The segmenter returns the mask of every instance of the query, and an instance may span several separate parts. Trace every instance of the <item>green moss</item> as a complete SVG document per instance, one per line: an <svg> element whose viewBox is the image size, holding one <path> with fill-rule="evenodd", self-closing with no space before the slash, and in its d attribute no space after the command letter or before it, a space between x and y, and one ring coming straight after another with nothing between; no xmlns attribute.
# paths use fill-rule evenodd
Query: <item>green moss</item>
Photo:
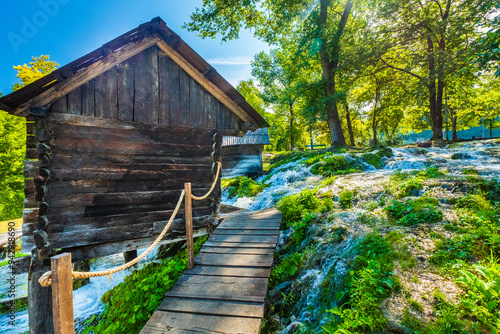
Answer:
<svg viewBox="0 0 500 334"><path fill-rule="evenodd" d="M455 160L470 159L472 158L469 154L465 153L456 153L451 156L451 159Z"/></svg>
<svg viewBox="0 0 500 334"><path fill-rule="evenodd" d="M235 196L242 197L253 197L259 193L269 185L255 181L250 178L242 176L244 177L231 178L229 179L222 179L221 184L222 189L230 188L229 193L229 198L234 198Z"/></svg>
<svg viewBox="0 0 500 334"><path fill-rule="evenodd" d="M467 175L478 175L478 170L473 167L469 168L466 168L462 170L462 174Z"/></svg>
<svg viewBox="0 0 500 334"><path fill-rule="evenodd" d="M406 327L414 331L421 331L424 329L424 325L407 310L409 309L405 309L403 313L402 321L401 324Z"/></svg>
<svg viewBox="0 0 500 334"><path fill-rule="evenodd" d="M363 159L369 164L374 166L375 168L379 169L383 167L383 162L381 157L377 154L370 153L366 153L362 155Z"/></svg>

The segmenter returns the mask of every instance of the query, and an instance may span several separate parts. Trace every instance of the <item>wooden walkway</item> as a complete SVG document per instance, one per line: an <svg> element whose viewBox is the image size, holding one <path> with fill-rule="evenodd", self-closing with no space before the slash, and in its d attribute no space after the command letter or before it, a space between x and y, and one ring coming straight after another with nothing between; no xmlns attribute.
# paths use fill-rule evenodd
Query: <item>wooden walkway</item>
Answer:
<svg viewBox="0 0 500 334"><path fill-rule="evenodd" d="M205 244L195 259L195 268L184 272L172 290L167 293L162 303L143 329L140 334L183 333L259 333L264 312L264 305L275 248L278 240L282 214L274 209L260 211L238 214L225 219Z"/></svg>

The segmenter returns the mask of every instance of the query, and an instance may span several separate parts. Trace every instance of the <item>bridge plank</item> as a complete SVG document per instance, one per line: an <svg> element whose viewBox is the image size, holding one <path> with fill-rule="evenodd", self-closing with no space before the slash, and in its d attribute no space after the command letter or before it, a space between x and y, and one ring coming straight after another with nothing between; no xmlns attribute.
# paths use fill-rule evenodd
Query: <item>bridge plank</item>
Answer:
<svg viewBox="0 0 500 334"><path fill-rule="evenodd" d="M264 306L274 253L279 236L279 230L281 223L281 214L275 208L256 212L246 212L226 217L203 247L195 260L196 265L193 269L185 271L171 291L167 292L162 303L143 329L140 334L189 333L226 333L259 334L264 311Z"/></svg>
<svg viewBox="0 0 500 334"><path fill-rule="evenodd" d="M263 243L276 244L278 240L278 236L258 236L236 235L212 235L208 241L217 242L241 243Z"/></svg>
<svg viewBox="0 0 500 334"><path fill-rule="evenodd" d="M168 311L192 313L210 315L226 315L247 317L258 318L262 318L264 315L264 304L260 303L232 302L226 302L214 300L187 299L171 297L169 298L165 298L161 305L158 308L159 310Z"/></svg>
<svg viewBox="0 0 500 334"><path fill-rule="evenodd" d="M274 249L270 248L253 248L233 247L203 247L200 253L205 253L228 254L243 254L262 255L266 255L272 257L274 254Z"/></svg>
<svg viewBox="0 0 500 334"><path fill-rule="evenodd" d="M188 313L157 311L152 316L145 327L141 332L143 334L164 334L165 332L178 334L197 333L259 333L262 319L243 317L226 317Z"/></svg>
<svg viewBox="0 0 500 334"><path fill-rule="evenodd" d="M270 274L270 268L259 268L237 267L211 266L198 265L191 270L186 270L184 273L188 275L221 276L240 277L254 277L269 278Z"/></svg>
<svg viewBox="0 0 500 334"><path fill-rule="evenodd" d="M206 253L200 253L195 260L195 264L206 265L229 266L237 266L260 267L270 267L273 261L273 257L268 255L239 254L228 254Z"/></svg>

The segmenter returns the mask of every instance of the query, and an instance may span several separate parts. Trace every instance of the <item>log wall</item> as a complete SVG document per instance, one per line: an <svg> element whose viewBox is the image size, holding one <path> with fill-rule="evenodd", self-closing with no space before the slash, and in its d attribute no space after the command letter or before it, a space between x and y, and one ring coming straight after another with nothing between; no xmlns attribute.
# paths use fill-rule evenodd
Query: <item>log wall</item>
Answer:
<svg viewBox="0 0 500 334"><path fill-rule="evenodd" d="M110 254L146 246L159 234L171 215L185 182L191 182L195 196L208 191L214 179L215 161L220 161L222 133L239 129L239 119L228 109L154 46L85 84L52 104L47 115L34 118L28 123L27 157L25 164L25 205L23 231L23 252L33 251L34 259L41 260L54 250L60 249L72 252L74 261ZM220 192L220 184L207 200L193 202L195 235L205 234L217 208ZM185 232L182 208L166 239L182 238Z"/></svg>

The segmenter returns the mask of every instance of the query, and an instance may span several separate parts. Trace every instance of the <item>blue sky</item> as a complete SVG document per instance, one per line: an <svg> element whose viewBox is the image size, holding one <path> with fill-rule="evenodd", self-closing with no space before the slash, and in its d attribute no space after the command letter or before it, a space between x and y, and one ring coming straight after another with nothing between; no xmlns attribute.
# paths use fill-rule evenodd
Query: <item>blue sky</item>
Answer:
<svg viewBox="0 0 500 334"><path fill-rule="evenodd" d="M238 81L251 78L249 62L256 53L269 49L267 45L252 37L251 32L243 32L238 40L221 44L220 39L202 39L193 33L181 28L184 22L189 21L189 17L196 7L201 7L202 0L75 0L4 0L0 6L0 11L3 15L0 30L0 92L7 94L11 91L11 87L17 80L13 66L30 62L31 56L48 55L62 66L82 56L124 33L153 18L159 16L195 50L213 66L232 84L236 85Z"/></svg>

